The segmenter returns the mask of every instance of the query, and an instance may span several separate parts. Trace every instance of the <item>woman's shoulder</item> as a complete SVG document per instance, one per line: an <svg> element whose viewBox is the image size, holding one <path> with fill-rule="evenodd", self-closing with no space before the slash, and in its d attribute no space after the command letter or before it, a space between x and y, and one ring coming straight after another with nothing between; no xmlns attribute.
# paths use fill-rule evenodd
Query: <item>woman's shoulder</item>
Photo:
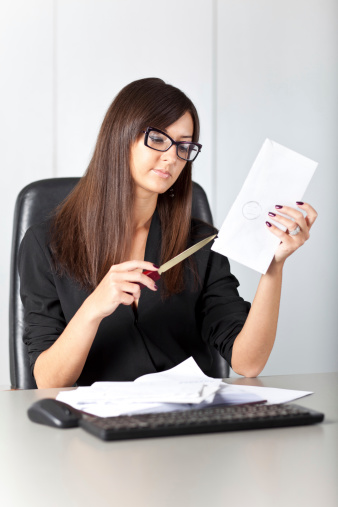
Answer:
<svg viewBox="0 0 338 507"><path fill-rule="evenodd" d="M50 239L50 230L51 220L47 218L47 220L33 225L28 228L24 235L20 246L20 250L28 248L31 252L40 247L44 251L48 251L48 247Z"/></svg>
<svg viewBox="0 0 338 507"><path fill-rule="evenodd" d="M33 225L27 229L21 242L18 253L18 269L22 286L29 284L35 287L35 283L43 283L47 278L52 281L53 275L53 264L49 246L49 221L48 221Z"/></svg>

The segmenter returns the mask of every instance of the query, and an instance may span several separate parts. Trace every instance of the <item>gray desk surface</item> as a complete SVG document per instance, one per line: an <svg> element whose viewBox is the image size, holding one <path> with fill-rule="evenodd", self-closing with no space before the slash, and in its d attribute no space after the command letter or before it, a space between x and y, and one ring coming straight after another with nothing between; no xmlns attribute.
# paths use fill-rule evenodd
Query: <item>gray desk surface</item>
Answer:
<svg viewBox="0 0 338 507"><path fill-rule="evenodd" d="M315 391L313 395L300 399L298 403L325 413L325 421L315 426L260 430L115 442L103 442L80 429L59 430L35 424L27 419L26 410L37 398L56 397L58 389L0 392L0 503L5 507L57 507L90 506L192 507L245 506L256 507L315 506L338 507L338 372L324 374L276 376L253 379L229 379L234 383L242 382L247 384Z"/></svg>

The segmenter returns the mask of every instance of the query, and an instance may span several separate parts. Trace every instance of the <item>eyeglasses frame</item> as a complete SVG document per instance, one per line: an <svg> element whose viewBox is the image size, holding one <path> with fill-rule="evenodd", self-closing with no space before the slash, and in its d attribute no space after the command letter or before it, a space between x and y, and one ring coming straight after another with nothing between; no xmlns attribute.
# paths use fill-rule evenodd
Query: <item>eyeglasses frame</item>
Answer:
<svg viewBox="0 0 338 507"><path fill-rule="evenodd" d="M156 151L162 152L163 153L167 151L174 145L176 145L176 152L179 159L189 162L193 162L197 157L200 152L201 152L202 146L201 144L195 142L183 141L175 141L165 132L164 132L157 128L153 127L147 127L145 131L142 132L145 134L144 142L145 146ZM150 146L147 143L150 131L155 131L164 135L171 141L171 145L166 149L164 150L160 150ZM192 160L185 159L180 156L178 152L178 146L181 144L192 144L198 147L198 151L195 156Z"/></svg>

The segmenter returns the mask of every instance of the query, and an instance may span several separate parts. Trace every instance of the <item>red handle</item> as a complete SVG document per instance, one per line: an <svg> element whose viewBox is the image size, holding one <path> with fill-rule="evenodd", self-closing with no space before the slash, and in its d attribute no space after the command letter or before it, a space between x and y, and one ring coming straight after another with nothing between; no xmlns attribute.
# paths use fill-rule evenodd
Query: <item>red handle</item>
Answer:
<svg viewBox="0 0 338 507"><path fill-rule="evenodd" d="M159 275L158 271L144 270L143 273L144 274L150 278L154 281L158 281L156 280L160 279L160 273ZM141 289L145 287L145 285L141 283L139 284L141 288Z"/></svg>

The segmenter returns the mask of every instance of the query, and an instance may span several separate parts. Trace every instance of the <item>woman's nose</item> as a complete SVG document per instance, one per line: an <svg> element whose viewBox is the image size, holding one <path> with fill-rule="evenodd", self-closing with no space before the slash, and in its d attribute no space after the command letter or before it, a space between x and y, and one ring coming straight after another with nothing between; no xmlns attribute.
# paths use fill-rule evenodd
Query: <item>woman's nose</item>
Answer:
<svg viewBox="0 0 338 507"><path fill-rule="evenodd" d="M166 160L171 162L172 163L176 161L177 159L177 150L176 145L172 145L167 151L162 153L161 158L162 160Z"/></svg>

